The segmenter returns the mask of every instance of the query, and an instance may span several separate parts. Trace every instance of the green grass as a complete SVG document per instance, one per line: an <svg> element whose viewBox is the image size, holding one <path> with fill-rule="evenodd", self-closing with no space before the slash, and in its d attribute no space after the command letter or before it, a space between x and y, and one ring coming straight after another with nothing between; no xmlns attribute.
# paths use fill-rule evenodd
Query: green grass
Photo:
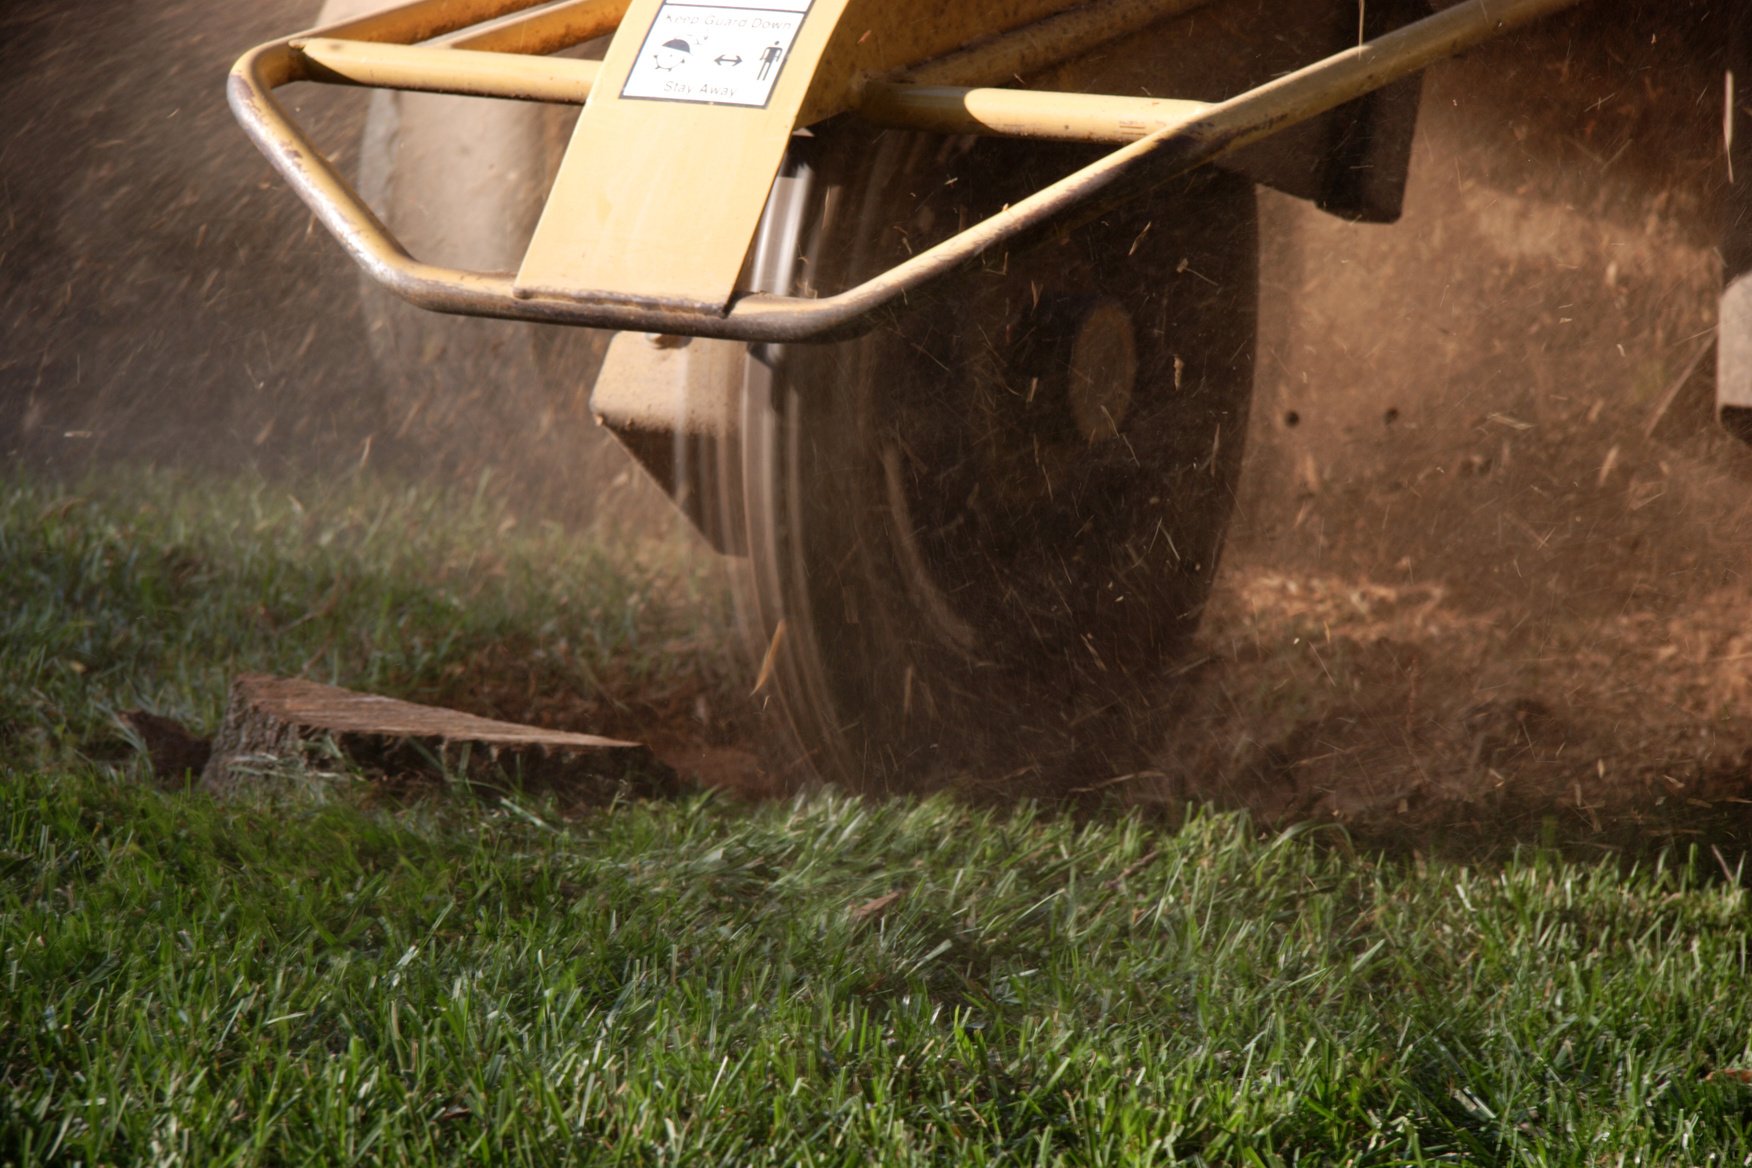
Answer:
<svg viewBox="0 0 1752 1168"><path fill-rule="evenodd" d="M239 664L415 691L508 638L521 645L563 638L580 685L626 658L665 685L659 644L686 621L656 580L549 533L500 532L492 511L344 492L294 505L263 486L223 490L150 478L122 496L16 487L0 512L0 574L12 600L0 644L6 754L0 757L0 1163L1017 1164L1752 1164L1752 1089L1719 1071L1752 1068L1752 905L1711 853L1587 865L1535 850L1485 868L1354 855L1331 831L1261 836L1237 816L1194 815L1184 827L975 810L944 800L868 803L823 794L749 809L705 796L674 804L625 804L564 821L548 805L437 794L389 807L342 784L271 788L229 803L155 786L117 745L109 711L136 701L207 724Z"/></svg>
<svg viewBox="0 0 1752 1168"><path fill-rule="evenodd" d="M129 472L75 491L12 482L0 504L0 683L0 748L38 759L112 761L128 752L116 713L139 706L209 731L217 726L230 678L240 670L287 674L425 700L456 700L494 687L615 704L621 693L689 688L717 695L724 685L722 660L674 648L703 619L720 619L724 601L698 573L675 572L662 555L644 568L551 526L527 532L483 498L341 485L293 493L261 482L217 483L158 473ZM540 709L481 710L528 718Z"/></svg>
<svg viewBox="0 0 1752 1168"><path fill-rule="evenodd" d="M1530 856L1497 871L1379 866L1291 835L1260 842L1235 818L1200 818L1170 837L1127 821L1083 827L1024 814L1001 819L939 802L871 806L826 796L748 812L703 799L677 806L626 806L562 828L516 808L391 814L281 800L227 808L96 777L11 776L0 803L1 1159L16 1163L1149 1163L1741 1163L1752 1144L1752 1091L1707 1072L1752 1061L1746 896L1683 865L1622 873ZM858 908L899 892L885 912Z"/></svg>

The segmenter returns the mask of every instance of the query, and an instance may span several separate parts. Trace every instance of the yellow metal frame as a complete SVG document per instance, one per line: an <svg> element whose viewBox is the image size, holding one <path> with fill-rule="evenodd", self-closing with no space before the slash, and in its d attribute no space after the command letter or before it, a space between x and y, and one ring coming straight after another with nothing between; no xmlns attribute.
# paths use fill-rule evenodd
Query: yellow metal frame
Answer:
<svg viewBox="0 0 1752 1168"><path fill-rule="evenodd" d="M877 307L1121 183L1147 187L1344 103L1578 0L1470 0L1217 104L989 88L990 83L1038 71L1206 0L1008 0L1004 3L938 5L942 19L903 19L896 0L815 0L832 18L815 28L808 64L783 109L758 127L764 151L796 129L845 111L881 124L929 130L1124 143L1097 161L851 290L819 299L737 292L723 273L747 251L757 217L740 208L731 231L709 232L720 256L702 294L639 287L639 266L611 259L607 267L626 285L609 290L563 279L576 265L550 263L556 234L573 247L596 226L580 209L648 181L647 176L584 180L585 200L571 199L562 230L537 233L524 269L544 273L542 280L440 267L411 256L295 125L272 91L301 80L588 105L574 144L591 141L587 123L619 134L598 144L614 150L636 119L666 113L670 132L708 134L734 122L708 119L714 105L655 110L666 103L637 103L618 129L590 96L607 77L617 91L660 0L418 0L396 9L258 47L239 60L229 84L233 110L257 144L355 259L383 284L417 305L445 312L752 341L794 341L846 331ZM604 64L544 55L621 29ZM778 161L764 154L735 183L764 195ZM999 35L982 38L981 10L1007 13ZM574 148L563 168L588 176L594 158ZM680 203L669 197L662 213L673 216Z"/></svg>

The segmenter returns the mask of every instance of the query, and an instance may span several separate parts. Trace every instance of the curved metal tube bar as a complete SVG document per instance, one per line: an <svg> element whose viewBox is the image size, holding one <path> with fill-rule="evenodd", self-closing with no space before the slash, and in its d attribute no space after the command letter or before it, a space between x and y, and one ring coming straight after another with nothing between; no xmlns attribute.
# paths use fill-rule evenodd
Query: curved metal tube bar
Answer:
<svg viewBox="0 0 1752 1168"><path fill-rule="evenodd" d="M583 292L573 296L518 296L511 273L480 273L426 264L411 256L297 128L271 91L312 77L310 66L289 41L270 43L244 55L232 72L228 92L233 111L254 141L354 259L387 288L418 306L436 311L530 321L763 342L795 342L851 333L864 318L907 292L975 260L980 254L1051 221L1121 182L1139 191L1176 177L1286 126L1319 114L1529 21L1576 4L1580 0L1469 0L1213 106L1184 124L1171 125L1125 146L846 292L818 299L758 294L741 295L725 311L714 305Z"/></svg>

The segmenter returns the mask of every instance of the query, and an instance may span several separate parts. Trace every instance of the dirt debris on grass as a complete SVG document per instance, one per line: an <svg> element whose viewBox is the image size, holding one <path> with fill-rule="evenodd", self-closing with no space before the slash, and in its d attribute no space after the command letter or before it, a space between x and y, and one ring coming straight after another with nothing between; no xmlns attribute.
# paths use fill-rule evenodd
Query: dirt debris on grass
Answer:
<svg viewBox="0 0 1752 1168"><path fill-rule="evenodd" d="M140 740L153 775L162 784L181 783L190 775L199 776L208 764L212 753L212 741L174 719L142 709L129 709L118 714L120 721Z"/></svg>
<svg viewBox="0 0 1752 1168"><path fill-rule="evenodd" d="M1744 631L1745 598L1729 589L1665 616L1645 611L1605 618L1533 625L1499 613L1466 611L1437 584L1405 585L1253 570L1236 573L1214 600L1201 641L1204 653L1169 697L1163 720L1175 728L1162 756L1158 798L1245 807L1269 824L1312 819L1345 824L1365 837L1421 837L1448 831L1479 840L1501 833L1527 839L1552 823L1566 836L1612 839L1718 836L1752 840L1752 636Z"/></svg>
<svg viewBox="0 0 1752 1168"><path fill-rule="evenodd" d="M1718 107L1678 96L1718 93L1719 6L1618 4L1610 21L1580 8L1430 69L1402 221L1390 227L1344 223L1270 194L1262 198L1262 315L1254 419L1235 525L1193 662L1158 710L1161 780L1133 798L1247 807L1264 822L1326 821L1383 843L1444 838L1491 844L1533 840L1752 842L1752 636L1747 630L1752 451L1721 434L1713 418L1714 330L1722 272L1716 239L1725 185Z"/></svg>

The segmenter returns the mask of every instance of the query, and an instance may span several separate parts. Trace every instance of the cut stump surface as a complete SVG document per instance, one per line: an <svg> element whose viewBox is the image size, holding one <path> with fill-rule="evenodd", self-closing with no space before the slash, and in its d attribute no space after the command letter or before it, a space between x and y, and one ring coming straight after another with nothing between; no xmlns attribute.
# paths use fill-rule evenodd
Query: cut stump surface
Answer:
<svg viewBox="0 0 1752 1168"><path fill-rule="evenodd" d="M203 788L222 794L259 779L282 763L325 759L384 776L457 774L483 786L555 789L587 801L674 795L679 785L675 775L642 744L508 722L297 679L243 674L234 681L227 710L202 778Z"/></svg>

